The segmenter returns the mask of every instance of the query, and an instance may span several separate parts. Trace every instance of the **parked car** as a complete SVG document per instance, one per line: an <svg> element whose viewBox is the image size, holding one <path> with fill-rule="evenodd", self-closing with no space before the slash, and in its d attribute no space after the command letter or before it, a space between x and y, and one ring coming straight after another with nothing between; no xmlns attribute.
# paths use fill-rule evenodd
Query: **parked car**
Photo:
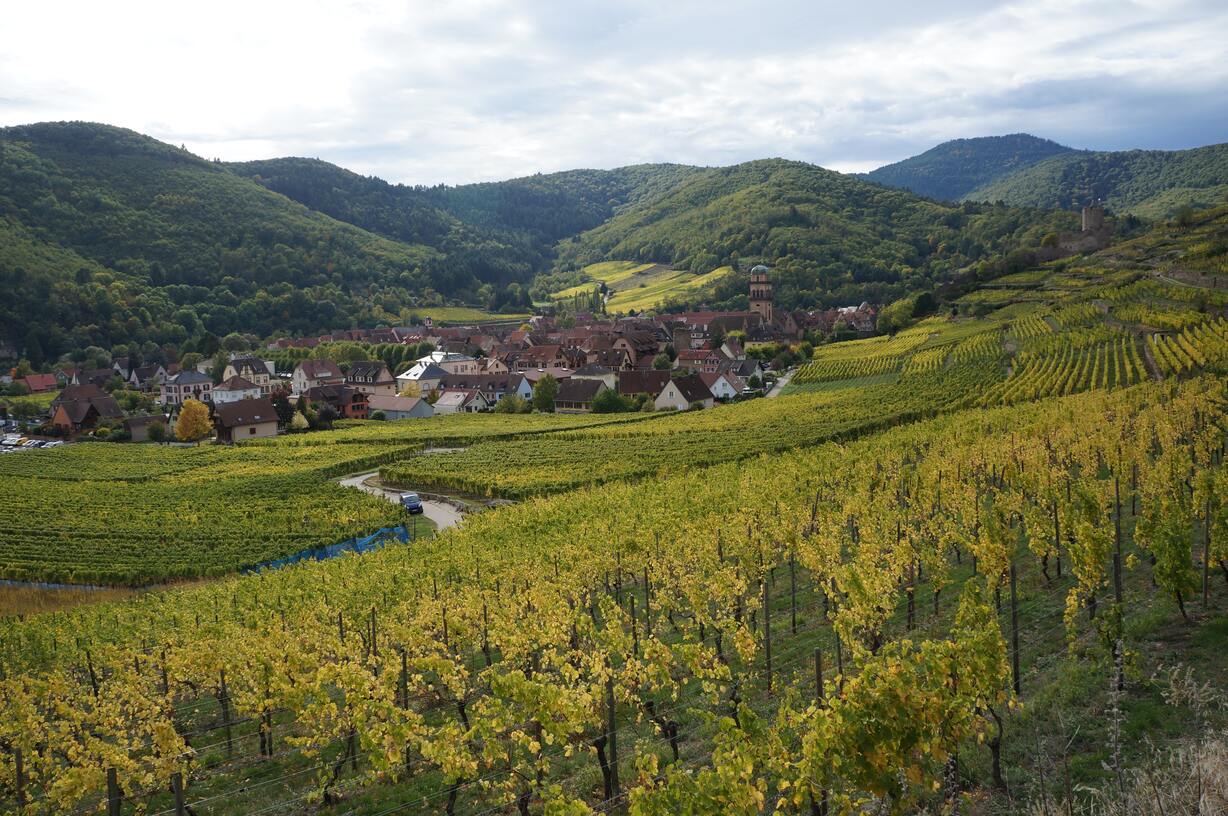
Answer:
<svg viewBox="0 0 1228 816"><path fill-rule="evenodd" d="M411 514L422 514L424 510L420 497L415 493L405 493L400 496L400 504Z"/></svg>

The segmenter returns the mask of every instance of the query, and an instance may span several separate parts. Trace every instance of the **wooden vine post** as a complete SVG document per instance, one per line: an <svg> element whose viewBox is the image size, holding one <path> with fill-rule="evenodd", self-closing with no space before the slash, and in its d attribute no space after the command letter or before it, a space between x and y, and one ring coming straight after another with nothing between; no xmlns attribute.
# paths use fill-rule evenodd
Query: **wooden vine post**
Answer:
<svg viewBox="0 0 1228 816"><path fill-rule="evenodd" d="M121 816L122 804L122 793L118 784L117 775L117 770L113 767L109 767L106 773L107 795L107 816Z"/></svg>
<svg viewBox="0 0 1228 816"><path fill-rule="evenodd" d="M614 691L613 667L611 666L606 682L605 693L607 713L607 725L606 734L610 768L610 799L614 800L618 798L620 790L617 739L616 710Z"/></svg>
<svg viewBox="0 0 1228 816"><path fill-rule="evenodd" d="M1020 669L1020 653L1016 577L1016 567L1012 559L1009 570L1009 579L1011 614L1012 666L1012 674L1013 688L1016 695L1021 694Z"/></svg>
<svg viewBox="0 0 1228 816"><path fill-rule="evenodd" d="M186 816L187 812L184 794L182 774L179 772L174 772L171 776L171 786L174 799L174 811L176 816Z"/></svg>
<svg viewBox="0 0 1228 816"><path fill-rule="evenodd" d="M765 574L761 580L762 585L763 619L764 627L763 631L765 656L766 678L767 691L770 695L773 690L770 613L769 604L770 600L767 576Z"/></svg>

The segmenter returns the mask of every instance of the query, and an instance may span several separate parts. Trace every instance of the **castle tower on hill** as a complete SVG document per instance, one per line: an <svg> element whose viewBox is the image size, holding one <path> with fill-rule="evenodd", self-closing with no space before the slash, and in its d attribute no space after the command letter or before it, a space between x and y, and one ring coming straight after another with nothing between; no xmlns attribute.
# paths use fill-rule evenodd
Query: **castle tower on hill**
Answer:
<svg viewBox="0 0 1228 816"><path fill-rule="evenodd" d="M1083 207L1082 212L1082 232L1086 233L1093 232L1097 232L1103 228L1105 224L1105 215L1102 203L1098 199L1093 201L1090 205Z"/></svg>
<svg viewBox="0 0 1228 816"><path fill-rule="evenodd" d="M771 323L773 319L773 309L772 284L768 274L770 270L765 265L755 265L750 272L749 297L750 310L761 316L764 323Z"/></svg>

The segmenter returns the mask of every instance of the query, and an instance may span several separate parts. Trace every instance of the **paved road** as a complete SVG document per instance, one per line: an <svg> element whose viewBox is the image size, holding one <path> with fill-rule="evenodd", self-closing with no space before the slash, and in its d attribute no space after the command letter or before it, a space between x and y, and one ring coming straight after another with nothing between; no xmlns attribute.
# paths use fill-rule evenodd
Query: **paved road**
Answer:
<svg viewBox="0 0 1228 816"><path fill-rule="evenodd" d="M791 369L779 378L776 381L772 387L765 395L766 399L778 396L791 379L796 369Z"/></svg>
<svg viewBox="0 0 1228 816"><path fill-rule="evenodd" d="M451 504L436 500L423 499L424 516L434 522L439 531L456 525L463 519L463 514ZM400 505L399 496L405 491L388 489L367 483L368 480L378 476L378 471L375 471L345 478L339 481L342 486L356 488L377 496L381 496L391 502Z"/></svg>

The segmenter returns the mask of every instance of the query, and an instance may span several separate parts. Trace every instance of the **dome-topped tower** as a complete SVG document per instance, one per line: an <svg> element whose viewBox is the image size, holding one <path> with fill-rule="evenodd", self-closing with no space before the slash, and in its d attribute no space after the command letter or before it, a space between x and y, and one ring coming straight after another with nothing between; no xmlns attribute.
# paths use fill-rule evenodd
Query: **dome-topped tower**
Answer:
<svg viewBox="0 0 1228 816"><path fill-rule="evenodd" d="M771 323L773 319L772 283L769 277L770 270L767 266L760 264L751 268L750 275L749 302L751 311L760 315L765 323Z"/></svg>

